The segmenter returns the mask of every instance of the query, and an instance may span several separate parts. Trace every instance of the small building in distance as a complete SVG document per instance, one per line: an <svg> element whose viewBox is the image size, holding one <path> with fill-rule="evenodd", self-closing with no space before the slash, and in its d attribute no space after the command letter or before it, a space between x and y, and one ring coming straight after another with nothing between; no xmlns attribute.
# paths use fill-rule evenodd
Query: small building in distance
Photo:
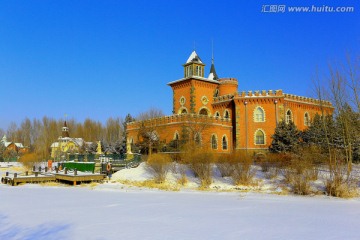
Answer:
<svg viewBox="0 0 360 240"><path fill-rule="evenodd" d="M11 151L15 153L18 155L24 154L28 152L29 152L29 147L26 147L22 144L24 143L18 143L10 141L8 141L6 135L4 135L2 139L0 144L3 144L5 147L5 152L9 152Z"/></svg>
<svg viewBox="0 0 360 240"><path fill-rule="evenodd" d="M62 160L67 159L67 154L72 154L83 153L85 150L87 146L93 144L90 142L86 142L81 138L71 138L69 132L66 121L65 120L63 128L62 129L62 134L58 139L58 141L51 144L51 157L54 159L58 160Z"/></svg>
<svg viewBox="0 0 360 240"><path fill-rule="evenodd" d="M173 104L173 115L142 121L130 122L127 127L127 151L131 151L130 145L140 143L143 139L143 131L149 131L148 135L165 144L176 146L176 142L189 138L200 144L220 153L228 153L234 150L242 150L251 151L256 153L266 151L271 144L274 131L279 121L294 122L298 129L303 130L309 126L313 117L317 114L330 114L334 111L332 104L328 101L321 101L317 99L285 93L281 90L238 91L239 80L232 78L220 78L216 72L213 59L208 77L205 77L205 64L194 50L183 66L183 78L168 83L173 92L173 99L169 99Z"/></svg>

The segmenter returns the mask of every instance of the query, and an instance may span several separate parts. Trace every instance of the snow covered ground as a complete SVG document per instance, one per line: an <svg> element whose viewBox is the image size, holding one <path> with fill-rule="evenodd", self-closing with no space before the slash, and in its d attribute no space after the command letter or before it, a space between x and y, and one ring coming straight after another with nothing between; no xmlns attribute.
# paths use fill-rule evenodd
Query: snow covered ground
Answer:
<svg viewBox="0 0 360 240"><path fill-rule="evenodd" d="M29 184L12 187L0 183L0 239L160 239L360 239L360 232L357 227L360 215L360 198L346 200L323 196L304 197L298 196L280 196L267 193L245 192L210 192L198 191L191 187L199 184L190 176L188 187L176 192L169 192L152 189L138 188L122 184L116 181L97 185L92 184L73 187L64 185L48 186ZM122 171L114 175L113 180L117 179L144 180L149 179L149 174L141 166L136 169ZM231 184L226 180L215 179L213 185L230 186ZM168 178L176 178L175 174Z"/></svg>

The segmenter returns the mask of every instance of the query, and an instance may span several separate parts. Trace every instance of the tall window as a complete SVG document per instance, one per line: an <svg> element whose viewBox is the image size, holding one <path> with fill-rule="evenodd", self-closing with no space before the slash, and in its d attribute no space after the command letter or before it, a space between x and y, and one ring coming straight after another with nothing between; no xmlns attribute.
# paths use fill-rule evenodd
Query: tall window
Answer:
<svg viewBox="0 0 360 240"><path fill-rule="evenodd" d="M223 150L227 150L228 148L228 144L226 136L223 136L222 141L222 148Z"/></svg>
<svg viewBox="0 0 360 240"><path fill-rule="evenodd" d="M194 137L194 140L197 145L200 145L201 143L201 138L200 133L196 133Z"/></svg>
<svg viewBox="0 0 360 240"><path fill-rule="evenodd" d="M211 145L212 149L217 149L217 140L216 135L212 135L211 140Z"/></svg>
<svg viewBox="0 0 360 240"><path fill-rule="evenodd" d="M306 126L310 126L310 118L308 113L305 113L304 118L304 125Z"/></svg>
<svg viewBox="0 0 360 240"><path fill-rule="evenodd" d="M292 115L291 110L288 110L286 113L286 123L289 124L290 122L291 120L292 122Z"/></svg>
<svg viewBox="0 0 360 240"><path fill-rule="evenodd" d="M265 120L265 116L264 111L261 107L257 107L254 113L254 118L255 122L264 122Z"/></svg>
<svg viewBox="0 0 360 240"><path fill-rule="evenodd" d="M179 143L179 136L178 132L175 132L173 143L174 143L174 148L177 149L178 149Z"/></svg>
<svg viewBox="0 0 360 240"><path fill-rule="evenodd" d="M220 117L220 113L218 112L216 112L215 115L215 117Z"/></svg>
<svg viewBox="0 0 360 240"><path fill-rule="evenodd" d="M225 120L226 119L230 118L230 115L228 110L225 110L224 115Z"/></svg>
<svg viewBox="0 0 360 240"><path fill-rule="evenodd" d="M265 144L265 136L263 131L259 130L257 130L255 134L255 143L258 144Z"/></svg>

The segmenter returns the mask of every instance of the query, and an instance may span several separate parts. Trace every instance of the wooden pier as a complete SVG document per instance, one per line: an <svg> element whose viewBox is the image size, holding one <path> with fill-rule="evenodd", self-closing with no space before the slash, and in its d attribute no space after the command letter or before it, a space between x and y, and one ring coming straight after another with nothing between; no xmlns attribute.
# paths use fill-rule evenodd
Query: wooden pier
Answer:
<svg viewBox="0 0 360 240"><path fill-rule="evenodd" d="M26 173L22 174L16 174L18 173L10 174L8 173L0 179L3 184L8 184L12 186L15 186L22 183L31 183L54 182L58 182L58 181L70 183L74 185L78 183L86 182L101 181L106 178L106 174L101 174L72 171L72 172L59 171L57 172L48 172L44 173L34 172L30 175Z"/></svg>

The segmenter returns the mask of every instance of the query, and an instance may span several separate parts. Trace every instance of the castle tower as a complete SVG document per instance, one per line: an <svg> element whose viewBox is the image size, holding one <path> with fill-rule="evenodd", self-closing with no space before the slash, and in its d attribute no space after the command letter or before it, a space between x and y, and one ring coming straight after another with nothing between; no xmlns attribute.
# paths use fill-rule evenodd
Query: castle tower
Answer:
<svg viewBox="0 0 360 240"><path fill-rule="evenodd" d="M65 119L64 126L62 128L62 138L69 137L69 127L68 129L66 121Z"/></svg>
<svg viewBox="0 0 360 240"><path fill-rule="evenodd" d="M204 77L204 69L205 65L201 60L197 53L194 50L189 57L187 61L183 66L184 66L184 77L186 78L195 76L196 77Z"/></svg>
<svg viewBox="0 0 360 240"><path fill-rule="evenodd" d="M195 51L193 51L187 60L185 64L183 64L184 70L184 77L181 79L168 83L168 84L173 90L173 114L198 114L203 115L212 116L213 112L212 105L213 97L220 82L214 79L218 79L213 62L212 63L212 70L210 71L211 79L204 77L205 71L205 65L201 59Z"/></svg>

